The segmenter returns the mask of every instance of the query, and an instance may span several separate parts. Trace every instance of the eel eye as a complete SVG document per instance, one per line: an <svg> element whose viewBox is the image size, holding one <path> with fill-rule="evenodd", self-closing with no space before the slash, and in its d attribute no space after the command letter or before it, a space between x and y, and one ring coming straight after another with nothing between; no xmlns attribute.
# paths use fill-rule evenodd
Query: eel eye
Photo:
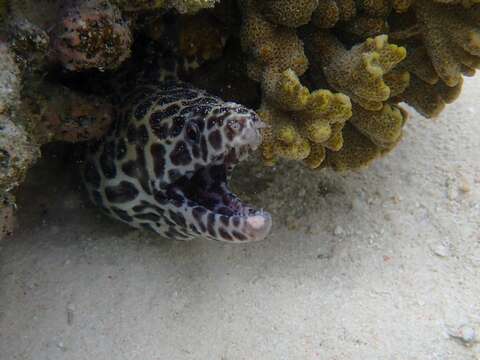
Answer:
<svg viewBox="0 0 480 360"><path fill-rule="evenodd" d="M228 122L227 126L232 130L236 132L238 132L241 128L242 127L240 123L238 121L234 121L232 120Z"/></svg>
<svg viewBox="0 0 480 360"><path fill-rule="evenodd" d="M192 122L190 122L187 126L186 130L186 134L187 138L190 142L195 143L199 141L200 136L200 132L198 127L196 123Z"/></svg>

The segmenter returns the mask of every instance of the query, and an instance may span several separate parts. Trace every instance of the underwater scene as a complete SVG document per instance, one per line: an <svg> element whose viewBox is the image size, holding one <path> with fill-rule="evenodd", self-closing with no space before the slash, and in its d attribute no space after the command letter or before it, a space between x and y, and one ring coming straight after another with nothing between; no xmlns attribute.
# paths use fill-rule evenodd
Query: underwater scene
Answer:
<svg viewBox="0 0 480 360"><path fill-rule="evenodd" d="M0 2L0 360L21 359L223 359L354 359L480 359L480 79L474 75L480 67L480 0L10 0Z"/></svg>

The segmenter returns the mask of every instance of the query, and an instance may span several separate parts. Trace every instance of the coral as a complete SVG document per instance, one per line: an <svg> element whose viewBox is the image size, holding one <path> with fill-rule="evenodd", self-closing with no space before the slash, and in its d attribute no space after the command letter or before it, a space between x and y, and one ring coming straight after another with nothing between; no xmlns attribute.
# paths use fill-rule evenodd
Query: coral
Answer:
<svg viewBox="0 0 480 360"><path fill-rule="evenodd" d="M317 8L319 1L317 0L264 0L262 3L263 9L263 13L267 20L275 24L282 25L289 27L298 27L306 24L310 21L313 11Z"/></svg>
<svg viewBox="0 0 480 360"><path fill-rule="evenodd" d="M132 36L128 25L123 19L119 9L105 0L76 0L71 3L67 2L56 28L53 43L56 60L60 61L66 69L77 71L94 68L101 70L117 68L124 60L130 56L130 49L132 41Z"/></svg>
<svg viewBox="0 0 480 360"><path fill-rule="evenodd" d="M320 62L326 80L332 88L349 96L352 100L368 110L379 110L383 107L383 103L391 96L391 90L386 82L385 75L391 71L397 64L406 57L406 49L389 43L387 35L381 35L374 38L369 38L364 42L347 50L335 36L322 30L312 32L308 39L308 47L310 58ZM397 76L393 86L399 89L405 89L408 85L408 76L405 72L402 76Z"/></svg>
<svg viewBox="0 0 480 360"><path fill-rule="evenodd" d="M181 13L193 13L197 12L202 9L215 7L215 4L219 2L219 0L167 0L169 7L173 7Z"/></svg>
<svg viewBox="0 0 480 360"><path fill-rule="evenodd" d="M397 67L406 56L406 49L389 43L386 35L381 35L374 38L367 38L363 43L358 44L347 50L335 36L322 30L316 30L305 36L308 56L311 62L310 76L314 84L318 86L327 83L330 87L347 95L352 101L352 115L341 133L343 141L334 151L327 147L325 164L339 170L358 168L368 164L375 158L385 153L390 149L400 140L407 115L404 110L392 103L386 103L390 99L403 94L410 84L410 74L405 68Z"/></svg>
<svg viewBox="0 0 480 360"><path fill-rule="evenodd" d="M112 4L114 4L124 11L138 11L158 9L164 8L166 4L166 0L112 0Z"/></svg>
<svg viewBox="0 0 480 360"><path fill-rule="evenodd" d="M398 142L402 134L402 129L407 117L407 113L400 107L396 105L386 103L380 111L371 111L363 109L361 106L355 105L353 107L353 116L349 119L349 124L353 125L357 130L367 137L378 146L381 147L387 148Z"/></svg>
<svg viewBox="0 0 480 360"><path fill-rule="evenodd" d="M339 21L340 17L340 10L335 0L324 0L319 2L318 6L312 14L312 23L316 26L320 28L325 28L325 29L334 27L337 22Z"/></svg>
<svg viewBox="0 0 480 360"><path fill-rule="evenodd" d="M387 19L381 18L371 17L360 15L353 19L349 22L341 26L341 29L350 36L355 39L363 39L374 36L388 33L389 29L389 25L386 20Z"/></svg>
<svg viewBox="0 0 480 360"><path fill-rule="evenodd" d="M296 160L304 160L309 167L316 168L320 165L324 157L324 147L329 146L335 147L341 140L341 126L351 115L351 107L349 99L341 94L334 94L327 90L317 90L312 92L306 87L302 85L298 77L305 73L308 66L308 60L303 50L303 45L295 30L287 27L276 25L263 18L259 12L260 8L255 1L244 1L242 6L245 16L241 34L242 46L251 56L248 73L251 78L261 83L263 94L263 104L258 112L270 128L264 130L264 141L262 147L262 155L266 164L273 164L278 157ZM284 12L288 2L281 2L277 4Z"/></svg>
<svg viewBox="0 0 480 360"><path fill-rule="evenodd" d="M352 125L347 124L342 131L344 142L342 148L338 151L327 151L325 162L327 166L331 167L337 171L343 171L360 168L366 166L376 158L382 155L382 149L374 144L370 139L359 132Z"/></svg>
<svg viewBox="0 0 480 360"><path fill-rule="evenodd" d="M396 68L406 56L405 48L389 43L386 34L369 38L349 49L334 35L328 31L310 27L301 33L307 52L307 57L303 49L303 44L294 27L305 24L311 17L312 23L322 28L334 26L337 21L342 22L342 29L358 38L389 30L383 18L376 19L365 16L386 16L391 10L388 2L357 1L359 16L354 2L346 1L327 2L308 6L290 2L266 2L261 6L253 0L241 2L245 14L241 36L243 49L250 55L249 77L261 83L263 99L259 114L270 127L264 130L265 139L262 146L262 156L266 164L272 165L278 157L304 161L309 168L320 168L325 158L332 158L329 154L340 151L346 142L342 132L346 121L354 134L360 134L375 151L365 151L376 156L397 142L401 136L406 114L392 103L386 103L390 98L400 95L409 86L410 76L406 69ZM316 90L312 91L299 80L309 66L309 79ZM370 161L370 156L362 156L355 166ZM320 9L329 12L331 16L323 17ZM348 151L339 156L346 159ZM329 88L339 92L334 94Z"/></svg>
<svg viewBox="0 0 480 360"><path fill-rule="evenodd" d="M466 8L469 8L480 2L477 0L428 0L440 4L456 5L460 5ZM392 5L396 12L403 13L409 10L412 5L416 3L417 0L394 0Z"/></svg>
<svg viewBox="0 0 480 360"><path fill-rule="evenodd" d="M355 17L357 12L356 5L354 0L335 0L336 3L339 10L339 21L344 22L346 22L350 20Z"/></svg>
<svg viewBox="0 0 480 360"><path fill-rule="evenodd" d="M259 112L260 116L272 127L265 130L267 135L262 145L262 154L266 163L273 164L277 157L281 157L294 160L304 160L309 167L317 168L323 160L325 147L336 150L338 142L342 140L340 131L344 123L351 115L351 105L348 97L342 94L335 94L327 90L317 90L311 93L306 87L302 86L298 78L293 71L289 69L283 72L275 83L275 88L266 90L265 98L271 101L265 101Z"/></svg>
<svg viewBox="0 0 480 360"><path fill-rule="evenodd" d="M159 10L173 8L182 14L192 14L197 12L202 9L212 8L221 0L111 0L111 2L119 7L122 11L131 12L136 12L150 10Z"/></svg>
<svg viewBox="0 0 480 360"><path fill-rule="evenodd" d="M453 102L460 94L463 82L462 77L456 86L451 87L444 83L440 78L432 64L425 48L418 44L410 43L407 45L408 51L408 56L398 68L408 71L410 74L410 82L408 87L403 92L396 95L393 99L397 102L403 101L415 108L421 114L429 118L437 116L444 108L446 104Z"/></svg>
<svg viewBox="0 0 480 360"><path fill-rule="evenodd" d="M397 17L393 35L408 48L408 56L398 68L407 70L411 75L410 86L401 94L395 97L395 101L405 101L426 117L435 117L444 109L445 105L454 101L460 94L464 76L473 76L480 65L480 42L478 38L480 19L480 6L465 2L451 2L446 3L419 0L411 3L411 9L407 15Z"/></svg>
<svg viewBox="0 0 480 360"><path fill-rule="evenodd" d="M308 60L304 54L303 45L296 33L294 29L274 25L261 16L260 10L258 4L253 0L243 0L240 2L244 15L243 23L240 36L242 47L246 53L250 55L250 61L248 65L248 75L253 79L257 81L262 81L264 69L271 68L270 73L278 73L291 68L298 76L302 75L308 68Z"/></svg>
<svg viewBox="0 0 480 360"><path fill-rule="evenodd" d="M292 160L302 160L308 157L310 150L310 144L308 140L301 136L295 125L290 119L289 114L272 107L265 103L258 112L263 121L270 126L263 130L263 139L261 151L264 162L268 165L273 165L279 156Z"/></svg>
<svg viewBox="0 0 480 360"><path fill-rule="evenodd" d="M413 6L425 47L429 55L433 65L440 78L450 87L458 85L461 80L462 74L472 72L480 66L480 6L473 6L472 8L466 9L461 6L438 4L430 0L416 0Z"/></svg>
<svg viewBox="0 0 480 360"><path fill-rule="evenodd" d="M356 1L358 9L366 15L370 17L387 17L391 10L391 0L358 0Z"/></svg>
<svg viewBox="0 0 480 360"><path fill-rule="evenodd" d="M325 165L333 168L337 171L342 171L361 168L366 166L376 158L386 154L395 147L402 137L402 129L408 117L407 112L397 105L386 103L380 111L371 111L363 109L361 106L354 104L352 108L353 115L347 122L342 130L343 142L342 147L333 151L327 148L325 159Z"/></svg>
<svg viewBox="0 0 480 360"><path fill-rule="evenodd" d="M392 2L392 6L398 14L399 13L405 13L410 7L414 0L393 0Z"/></svg>
<svg viewBox="0 0 480 360"><path fill-rule="evenodd" d="M447 86L442 80L432 84L422 81L418 76L412 76L410 86L400 95L395 99L398 101L403 101L415 108L419 113L428 118L435 117L440 114L445 107L445 105L451 103L457 99L461 92L463 81L461 77L460 80L455 86L451 87Z"/></svg>
<svg viewBox="0 0 480 360"><path fill-rule="evenodd" d="M330 138L334 134L331 128L333 124L345 121L350 115L350 103L348 99L340 94L334 94L329 91L318 90L311 93L308 88L302 85L298 77L305 73L308 66L308 61L303 50L303 45L295 30L272 23L260 15L260 6L254 0L242 1L242 9L245 14L241 35L242 48L250 54L250 61L248 65L248 73L251 78L261 83L263 94L263 104L259 113L266 123L271 125L270 129L264 130L265 139L262 151L264 161L269 164L273 164L277 157L298 160L309 159L307 163L312 167L318 167L321 162L318 155L321 151L317 149L320 145L326 146ZM284 9L288 2L280 2L278 7ZM312 145L316 148L311 154ZM315 152L317 159L313 159Z"/></svg>

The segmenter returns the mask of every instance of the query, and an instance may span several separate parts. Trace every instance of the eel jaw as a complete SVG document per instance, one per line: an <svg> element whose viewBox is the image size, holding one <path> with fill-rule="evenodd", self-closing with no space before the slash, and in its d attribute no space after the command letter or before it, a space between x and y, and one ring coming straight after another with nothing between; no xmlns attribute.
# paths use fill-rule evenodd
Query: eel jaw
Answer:
<svg viewBox="0 0 480 360"><path fill-rule="evenodd" d="M242 242L263 240L269 233L272 225L272 218L270 214L262 209L257 209L243 202L228 188L227 179L227 164L204 167L196 171L191 178L185 177L171 185L167 193L172 200L180 195L186 200L183 202L182 211L189 223L194 225L198 233L191 234L216 240L232 242ZM201 218L195 215L201 212Z"/></svg>
<svg viewBox="0 0 480 360"><path fill-rule="evenodd" d="M229 174L237 164L247 158L250 153L258 148L261 142L260 129L266 125L257 119L252 126L244 128L226 148L224 153L215 159L211 164L201 167L170 185L168 193L172 194L172 198L179 195L185 199L182 211L190 223L190 227L193 225L199 233L193 235L206 237L212 239L233 242L241 242L262 240L269 234L272 224L272 217L268 212L254 208L242 202L228 187L228 178ZM202 220L198 220L198 209L202 209ZM205 220L204 226L198 224Z"/></svg>

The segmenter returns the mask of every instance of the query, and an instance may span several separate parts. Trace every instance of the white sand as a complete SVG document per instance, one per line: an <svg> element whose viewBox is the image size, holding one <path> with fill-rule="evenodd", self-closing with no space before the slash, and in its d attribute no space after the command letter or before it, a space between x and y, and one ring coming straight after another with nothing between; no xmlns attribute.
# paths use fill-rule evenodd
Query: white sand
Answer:
<svg viewBox="0 0 480 360"><path fill-rule="evenodd" d="M265 241L248 245L227 245L206 241L184 243L160 240L105 218L85 202L83 193L72 190L75 176L59 175L59 169L53 166L35 171L20 196L19 229L14 237L0 244L0 359L170 360L183 359L323 359L423 359L456 360L480 358L480 167L480 78L466 81L463 97L433 122L414 115L407 126L404 140L396 150L366 171L341 175L328 171L313 174L294 164L280 165L274 172L247 165L235 175L236 187L243 196L251 189L263 190L247 196L252 203L272 211L274 222L272 235ZM38 180L50 173L51 180Z"/></svg>

